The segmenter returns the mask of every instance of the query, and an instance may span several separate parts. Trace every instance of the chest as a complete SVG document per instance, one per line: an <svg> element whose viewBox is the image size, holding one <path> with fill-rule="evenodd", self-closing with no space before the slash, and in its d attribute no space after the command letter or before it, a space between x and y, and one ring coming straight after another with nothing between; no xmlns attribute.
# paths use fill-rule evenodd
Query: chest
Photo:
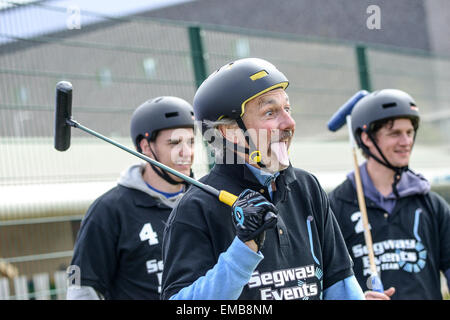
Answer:
<svg viewBox="0 0 450 320"><path fill-rule="evenodd" d="M120 231L117 238L119 254L123 256L131 255L134 256L140 255L145 256L154 253L160 253L166 223L171 211L169 208L154 207L135 207L121 216Z"/></svg>
<svg viewBox="0 0 450 320"><path fill-rule="evenodd" d="M430 234L436 228L432 213L429 210L425 203L418 198L411 197L407 199L400 199L397 203L392 213L387 213L382 209L373 205L370 201L368 202L367 211L372 237L374 241L390 238L397 239L405 238L406 239L413 239L419 242L430 240ZM347 242L358 242L364 239L364 232L362 216L357 203L353 203L345 207L345 212L339 216L339 222Z"/></svg>
<svg viewBox="0 0 450 320"><path fill-rule="evenodd" d="M424 202L417 198L400 199L390 215L381 209L368 205L368 218L373 244L376 265L381 271L400 270L413 274L420 272L434 260L435 253L439 251L438 228L432 214ZM361 215L358 207L351 207L344 219L342 228L349 251L358 267L362 268L364 275L369 275L368 252L364 237L364 232Z"/></svg>
<svg viewBox="0 0 450 320"><path fill-rule="evenodd" d="M321 294L323 270L322 248L320 238L321 226L315 217L313 209L308 201L289 197L284 201L277 202L277 207L279 211L277 227L266 232L266 241L262 251L264 258L253 273L251 279L243 292L256 294L258 299L282 299L286 300L293 299L318 299Z"/></svg>

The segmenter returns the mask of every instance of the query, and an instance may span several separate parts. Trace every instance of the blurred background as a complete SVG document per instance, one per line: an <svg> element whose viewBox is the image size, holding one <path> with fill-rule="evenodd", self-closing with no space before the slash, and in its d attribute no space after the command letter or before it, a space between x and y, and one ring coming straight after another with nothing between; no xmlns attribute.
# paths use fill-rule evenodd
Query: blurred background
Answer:
<svg viewBox="0 0 450 320"><path fill-rule="evenodd" d="M324 188L329 191L343 181L353 166L346 127L334 133L328 131L326 124L334 112L357 91L395 88L407 91L415 98L421 114L421 123L410 167L428 178L434 190L450 201L450 43L449 36L450 2L446 0L278 0L152 0L6 1L0 0L0 264L4 270L17 271L15 276L0 275L0 299L65 299L65 269L70 263L74 243L82 217L94 199L115 185L121 170L141 160L79 130L73 129L71 148L62 154L53 148L53 123L56 82L66 80L73 84L73 118L88 127L132 148L129 132L129 119L135 108L148 99L163 95L175 95L191 102L197 87L209 74L224 64L239 58L256 57L267 59L278 67L290 80L288 91L297 127L295 139L290 151L291 163L316 175ZM207 173L212 163L210 155L197 134L194 171L197 179Z"/></svg>

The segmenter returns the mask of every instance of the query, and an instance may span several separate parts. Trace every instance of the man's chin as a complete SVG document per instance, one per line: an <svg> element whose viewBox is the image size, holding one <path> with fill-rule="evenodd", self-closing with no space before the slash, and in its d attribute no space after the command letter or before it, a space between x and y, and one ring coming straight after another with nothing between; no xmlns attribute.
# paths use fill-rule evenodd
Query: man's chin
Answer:
<svg viewBox="0 0 450 320"><path fill-rule="evenodd" d="M191 171L189 167L189 169L180 170L179 168L171 168L182 174L188 176L190 176ZM174 180L183 184L184 180L174 175L169 173L169 176Z"/></svg>
<svg viewBox="0 0 450 320"><path fill-rule="evenodd" d="M409 165L409 158L407 159L399 159L396 161L392 161L391 164L396 167L404 167Z"/></svg>
<svg viewBox="0 0 450 320"><path fill-rule="evenodd" d="M394 166L399 167L404 167L409 166L409 162L399 162L396 164L394 164Z"/></svg>
<svg viewBox="0 0 450 320"><path fill-rule="evenodd" d="M191 169L187 170L180 171L181 173L187 176L189 176L191 171L189 170Z"/></svg>

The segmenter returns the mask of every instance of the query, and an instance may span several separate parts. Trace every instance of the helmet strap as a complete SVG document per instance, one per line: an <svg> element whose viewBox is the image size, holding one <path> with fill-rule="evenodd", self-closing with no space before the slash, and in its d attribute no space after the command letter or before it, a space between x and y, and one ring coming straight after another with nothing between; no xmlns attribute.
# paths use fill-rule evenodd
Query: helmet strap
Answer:
<svg viewBox="0 0 450 320"><path fill-rule="evenodd" d="M164 180L170 184L175 185L186 184L186 182L184 181L177 181L170 177L167 172L157 167L151 163L149 163L154 172L160 177ZM150 146L150 141L148 141L149 143L149 148L153 156L156 161L160 162L158 158L153 150ZM192 168L191 170L191 176L192 174Z"/></svg>
<svg viewBox="0 0 450 320"><path fill-rule="evenodd" d="M260 160L256 161L255 161L261 169L266 167L266 165L262 163L259 150L257 150L252 140L249 135L246 135L247 129L241 117L237 118L239 119L236 119L238 125L241 130L243 131L245 139L250 148L245 147L245 154L249 156L249 158L250 158L252 154L256 153L257 157L259 155Z"/></svg>
<svg viewBox="0 0 450 320"><path fill-rule="evenodd" d="M397 199L398 198L399 198L398 190L397 189L397 185L401 178L402 173L410 170L408 166L398 167L392 165L387 159L382 152L375 140L370 132L366 131L365 131L377 150L378 152L381 156L383 160L380 159L371 152L370 151L368 147L361 141L361 146L365 153L366 153L375 160L382 165L394 171L394 178L392 186L393 192Z"/></svg>

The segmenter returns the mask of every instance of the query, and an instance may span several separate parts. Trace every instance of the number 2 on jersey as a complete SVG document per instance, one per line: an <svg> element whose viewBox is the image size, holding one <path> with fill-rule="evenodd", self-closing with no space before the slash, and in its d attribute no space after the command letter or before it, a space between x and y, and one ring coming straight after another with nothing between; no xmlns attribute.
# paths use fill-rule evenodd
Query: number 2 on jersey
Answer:
<svg viewBox="0 0 450 320"><path fill-rule="evenodd" d="M143 227L139 234L141 241L145 241L148 240L149 244L150 245L154 245L159 243L157 234L153 229L150 223L146 223Z"/></svg>

